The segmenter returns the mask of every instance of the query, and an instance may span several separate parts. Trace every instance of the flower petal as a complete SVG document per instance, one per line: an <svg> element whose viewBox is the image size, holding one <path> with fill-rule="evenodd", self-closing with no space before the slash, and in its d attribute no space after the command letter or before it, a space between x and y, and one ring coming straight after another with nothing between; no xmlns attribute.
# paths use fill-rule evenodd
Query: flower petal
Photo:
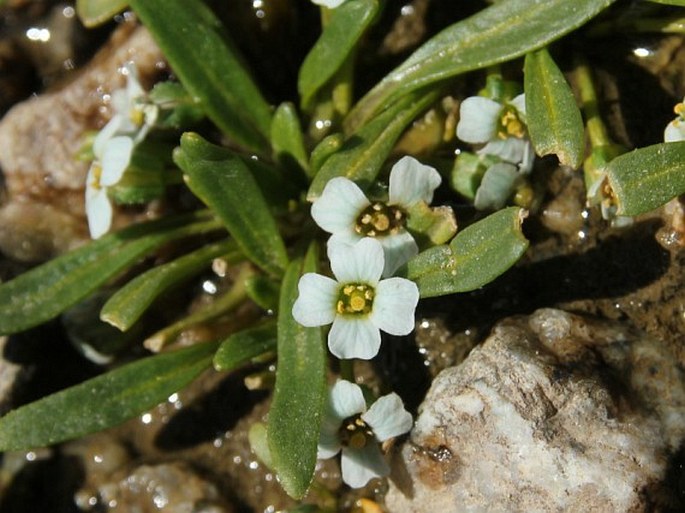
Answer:
<svg viewBox="0 0 685 513"><path fill-rule="evenodd" d="M376 327L392 335L407 335L414 329L415 325L414 313L419 299L419 293L417 285L413 282L404 278L394 277L382 281L377 285L373 308L370 315L371 320Z"/></svg>
<svg viewBox="0 0 685 513"><path fill-rule="evenodd" d="M374 286L378 283L385 265L383 248L380 241L367 237L352 245L328 242L328 257L330 261L331 269L336 278L341 284L352 283L363 283Z"/></svg>
<svg viewBox="0 0 685 513"><path fill-rule="evenodd" d="M488 143L476 153L483 155L492 155L500 157L504 161L517 165L522 162L528 149L526 147L529 143L528 139L523 139L514 137L510 137L505 139L500 139L494 140Z"/></svg>
<svg viewBox="0 0 685 513"><path fill-rule="evenodd" d="M92 239L96 239L108 232L111 226L113 210L108 197L106 188L98 187L86 187L86 197L85 206L90 234Z"/></svg>
<svg viewBox="0 0 685 513"><path fill-rule="evenodd" d="M412 235L407 230L401 230L400 232L382 237L377 239L383 247L384 253L385 263L382 275L384 277L392 276L397 269L406 263L414 256L418 253L418 247Z"/></svg>
<svg viewBox="0 0 685 513"><path fill-rule="evenodd" d="M496 136L498 118L502 109L502 105L488 98L477 96L473 96L465 99L460 106L460 118L457 126L456 133L458 138L465 142L477 144L488 142Z"/></svg>
<svg viewBox="0 0 685 513"><path fill-rule="evenodd" d="M364 486L373 478L385 476L389 474L389 467L384 458L377 444L373 443L361 449L355 449L348 447L342 449L341 467L342 477L344 482L353 488L360 488Z"/></svg>
<svg viewBox="0 0 685 513"><path fill-rule="evenodd" d="M526 113L525 92L513 98L511 101L507 102L514 107L517 111L521 119L525 124L526 120Z"/></svg>
<svg viewBox="0 0 685 513"><path fill-rule="evenodd" d="M353 181L343 177L337 177L330 180L326 185L321 195L313 204L311 208L311 214L315 222L324 230L330 233L336 233L341 230L352 229L360 212L370 204L363 192Z"/></svg>
<svg viewBox="0 0 685 513"><path fill-rule="evenodd" d="M306 273L300 279L298 285L299 296L293 305L292 314L296 321L304 326L309 327L321 326L332 323L336 314L335 306L340 287L336 281L328 277L314 273Z"/></svg>
<svg viewBox="0 0 685 513"><path fill-rule="evenodd" d="M664 142L676 142L685 140L685 124L678 118L669 123L666 128L664 132Z"/></svg>
<svg viewBox="0 0 685 513"><path fill-rule="evenodd" d="M105 144L101 161L102 171L100 182L102 186L108 187L114 185L120 181L131 160L134 144L131 138L126 136L117 136L112 138Z"/></svg>
<svg viewBox="0 0 685 513"><path fill-rule="evenodd" d="M93 153L98 160L102 159L105 147L109 140L117 134L124 120L123 116L119 115L114 115L110 120L98 133L93 141Z"/></svg>
<svg viewBox="0 0 685 513"><path fill-rule="evenodd" d="M395 393L391 393L380 398L372 404L368 411L362 414L362 418L373 430L375 436L381 442L408 432L413 427L413 419L411 414L405 410L401 398Z"/></svg>
<svg viewBox="0 0 685 513"><path fill-rule="evenodd" d="M420 201L428 203L432 202L434 190L440 185L442 179L439 173L432 167L424 165L414 158L409 156L405 156L394 165L390 173L389 180L389 204L398 205L408 207Z"/></svg>
<svg viewBox="0 0 685 513"><path fill-rule="evenodd" d="M349 359L356 358L368 360L376 356L379 350L381 342L381 338L379 330L371 321L368 317L358 317L337 315L334 321L328 336L328 347L332 354L341 359Z"/></svg>
<svg viewBox="0 0 685 513"><path fill-rule="evenodd" d="M366 411L366 403L361 388L357 385L349 381L343 380L339 380L330 388L328 406L326 416L336 418L339 426L342 420L352 416Z"/></svg>
<svg viewBox="0 0 685 513"><path fill-rule="evenodd" d="M323 434L325 433L322 431L317 447L317 459L328 459L334 457L341 449L341 444L338 437L337 432Z"/></svg>
<svg viewBox="0 0 685 513"><path fill-rule="evenodd" d="M346 0L312 0L312 3L332 9L339 7Z"/></svg>
<svg viewBox="0 0 685 513"><path fill-rule="evenodd" d="M479 210L497 210L502 208L513 193L516 186L517 181L521 179L516 167L512 164L506 163L498 163L490 167L484 175L475 197L474 202L474 206Z"/></svg>

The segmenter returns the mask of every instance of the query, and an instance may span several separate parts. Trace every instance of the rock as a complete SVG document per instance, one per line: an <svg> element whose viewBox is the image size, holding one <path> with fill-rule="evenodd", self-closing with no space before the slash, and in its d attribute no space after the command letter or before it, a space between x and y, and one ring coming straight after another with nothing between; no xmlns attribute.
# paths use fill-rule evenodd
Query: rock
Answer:
<svg viewBox="0 0 685 513"><path fill-rule="evenodd" d="M0 163L8 200L0 209L0 226L9 227L0 231L0 251L13 258L25 261L45 260L82 242L88 237L84 213L84 185L89 162L77 158L88 132L101 128L111 116L108 105L110 92L125 86L125 77L119 73L120 66L129 61L136 62L143 85L150 82L165 66L162 54L147 31L131 23L126 23L115 32L109 42L93 59L74 80L60 89L32 98L13 107L0 122ZM34 234L33 222L18 222L25 210L27 218L41 217L39 230Z"/></svg>
<svg viewBox="0 0 685 513"><path fill-rule="evenodd" d="M483 345L473 350L461 366L445 369L434 381L424 401L410 439L395 458L386 503L392 513L451 512L626 512L653 511L653 504L673 501L659 485L668 473L669 459L685 437L685 394L682 368L656 341L620 325L593 321L557 310L543 309L528 317L513 318L498 324Z"/></svg>

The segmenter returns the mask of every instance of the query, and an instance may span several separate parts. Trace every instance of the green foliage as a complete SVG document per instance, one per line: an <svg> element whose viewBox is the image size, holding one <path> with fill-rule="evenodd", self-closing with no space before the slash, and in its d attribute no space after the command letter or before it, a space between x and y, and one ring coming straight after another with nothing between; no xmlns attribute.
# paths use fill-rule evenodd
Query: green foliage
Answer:
<svg viewBox="0 0 685 513"><path fill-rule="evenodd" d="M128 0L76 0L76 13L83 24L87 27L91 28L102 24L108 21L115 15L125 9L128 4Z"/></svg>
<svg viewBox="0 0 685 513"><path fill-rule="evenodd" d="M347 0L338 8L333 10L324 30L319 39L312 48L301 66L298 79L298 87L303 108L309 108L317 91L337 72L346 60L355 49L360 38L374 19L378 10L378 0Z"/></svg>
<svg viewBox="0 0 685 513"><path fill-rule="evenodd" d="M528 242L522 233L521 226L526 211L516 207L509 207L493 214L459 232L449 245L436 246L419 254L408 263L406 270L406 277L416 282L422 297L430 297L474 290L492 281L518 261L528 247Z"/></svg>
<svg viewBox="0 0 685 513"><path fill-rule="evenodd" d="M243 160L229 150L210 144L195 133L184 133L181 139L181 146L174 154L175 161L186 175L186 183L192 192L213 210L221 219L247 258L270 274L277 276L282 274L288 263L286 249L268 205L252 173Z"/></svg>
<svg viewBox="0 0 685 513"><path fill-rule="evenodd" d="M348 128L354 129L375 116L384 108L410 92L429 85L433 85L462 73L504 62L541 48L582 25L616 0L509 0L496 3L465 20L448 27L425 43L402 64L390 73L357 104L346 121Z"/></svg>
<svg viewBox="0 0 685 513"><path fill-rule="evenodd" d="M199 100L209 118L232 139L250 150L265 153L271 125L271 109L262 96L234 45L230 40L221 23L202 0L130 0L130 4L141 20L150 31L187 91Z"/></svg>
<svg viewBox="0 0 685 513"><path fill-rule="evenodd" d="M223 341L220 346L214 357L213 364L216 371L230 371L248 362L252 359L276 349L277 339L276 321L268 321L256 326L233 334Z"/></svg>
<svg viewBox="0 0 685 513"><path fill-rule="evenodd" d="M219 343L204 343L180 350L145 358L46 397L10 412L0 419L0 450L5 451L43 447L62 441L78 437L117 425L155 406L186 386L211 364L211 359Z"/></svg>
<svg viewBox="0 0 685 513"><path fill-rule="evenodd" d="M293 104L285 102L279 106L274 115L271 131L271 141L276 159L288 165L291 161L297 163L303 171L308 171L308 156L306 151L302 133L300 126L300 122Z"/></svg>
<svg viewBox="0 0 685 513"><path fill-rule="evenodd" d="M524 67L524 88L526 96L526 116L530 137L537 154L541 156L552 154L557 156L561 164L577 169L583 162L585 143L583 121L572 90L547 50L544 48L526 55Z"/></svg>
<svg viewBox="0 0 685 513"><path fill-rule="evenodd" d="M617 157L610 162L604 169L613 192L618 209L617 214L629 216L637 215L657 208L676 196L685 193L685 142L673 142L653 145L635 150Z"/></svg>
<svg viewBox="0 0 685 513"><path fill-rule="evenodd" d="M321 418L325 397L325 353L323 337L321 328L307 328L296 322L291 313L292 306L297 296L297 285L302 272L315 272L317 256L315 251L310 251L304 263L300 260L293 261L288 268L283 281L278 316L278 363L274 395L267 426L268 442L273 466L285 491L293 498L303 498L313 478Z"/></svg>
<svg viewBox="0 0 685 513"><path fill-rule="evenodd" d="M171 217L130 227L117 233L107 235L80 248L56 258L0 286L0 333L7 334L21 331L51 319L88 296L112 278L144 256L167 242L193 235L205 233L220 228L215 220L206 220L206 214L195 214L178 217Z"/></svg>

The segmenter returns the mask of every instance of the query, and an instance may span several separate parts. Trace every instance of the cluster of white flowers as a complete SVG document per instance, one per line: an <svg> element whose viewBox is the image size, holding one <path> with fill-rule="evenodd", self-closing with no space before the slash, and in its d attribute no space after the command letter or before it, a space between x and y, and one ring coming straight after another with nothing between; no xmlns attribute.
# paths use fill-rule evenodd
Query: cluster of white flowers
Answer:
<svg viewBox="0 0 685 513"><path fill-rule="evenodd" d="M525 102L525 95L521 94L509 101L500 102L481 96L468 97L461 103L459 120L456 131L457 137L465 142L480 146L476 153L483 157L490 157L491 164L485 172L475 195L474 204L478 209L498 209L503 207L523 176L529 174L532 169L535 154L527 132Z"/></svg>
<svg viewBox="0 0 685 513"><path fill-rule="evenodd" d="M119 182L130 163L134 148L143 140L157 119L158 107L147 100L147 96L139 81L136 68L132 62L121 68L127 79L126 89L114 91L111 96L111 103L114 114L108 123L100 130L93 142L93 153L95 158L90 167L87 177L85 202L90 234L93 239L99 238L110 229L112 218L112 209L107 190Z"/></svg>
<svg viewBox="0 0 685 513"><path fill-rule="evenodd" d="M413 422L411 414L405 410L402 402L397 394L392 393L379 398L368 409L361 388L351 382L340 380L330 390L328 403L324 415L317 457L324 459L331 458L342 451L341 468L343 480L350 486L356 488L363 487L374 477L388 476L389 468L383 456L379 444L405 433L411 429Z"/></svg>
<svg viewBox="0 0 685 513"><path fill-rule="evenodd" d="M302 276L298 284L299 294L292 308L292 316L301 324L308 327L332 325L328 335L328 347L332 354L341 359L371 359L378 354L381 343L381 331L398 336L409 334L415 327L414 313L419 299L418 285L407 279L392 275L418 252L418 245L406 227L409 211L421 202L430 203L441 180L438 171L410 157L403 157L393 167L389 176L388 201L370 201L355 183L344 177L331 179L311 208L312 217L321 228L331 234L326 248L334 279L317 273L308 273ZM331 391L330 402L322 429L319 458L334 457L342 449L342 473L344 481L352 487L363 487L372 477L387 475L388 467L377 444L408 431L412 425L412 416L404 410L400 399L395 393L382 397L367 410L361 389L355 384L340 380Z"/></svg>

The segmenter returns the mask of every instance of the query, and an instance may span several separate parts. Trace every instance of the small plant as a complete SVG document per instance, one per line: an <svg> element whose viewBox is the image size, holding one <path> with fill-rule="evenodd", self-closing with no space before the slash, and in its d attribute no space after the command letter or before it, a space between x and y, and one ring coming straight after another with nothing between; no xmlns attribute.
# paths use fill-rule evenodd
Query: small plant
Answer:
<svg viewBox="0 0 685 513"><path fill-rule="evenodd" d="M0 450L45 446L114 426L155 406L210 367L227 373L258 358L272 358L278 363L272 405L258 450L292 498L304 498L312 483L317 457L331 458L342 449L342 478L354 488L388 472L379 444L409 431L413 420L395 393L375 399L359 387L347 359L373 359L384 341L381 332L405 336L414 329L414 311L420 298L457 294L483 287L516 263L529 246L521 228L528 209L536 209L534 158L554 154L561 164L579 170L584 162L588 133L591 153L584 166L589 202L600 205L606 218L616 220L652 210L685 191L685 148L681 103L662 143L628 152L619 151L602 130L591 75L582 60L567 74L575 80L580 102L552 57L556 49L599 15L610 20L623 3L613 0L504 0L490 3L471 17L459 19L426 42L359 99L354 98L355 58L384 6L378 0L321 1L322 31L299 69L299 98L273 107L266 100L217 16L200 0L78 0L77 11L87 25L99 24L129 6L156 39L178 81L160 82L147 92L137 82L135 61L125 67L129 86L114 94L114 118L93 138L86 192L87 213L93 241L0 285L0 334L18 333L54 318L116 282L100 312L100 319L126 333L138 324L159 297L221 257L236 277L233 286L209 306L149 336L144 345L156 354L119 367L90 380L9 412L0 421ZM440 100L451 94L463 75L486 69L483 91L461 99L459 122L440 124L436 147L458 150L448 161L396 151L399 139L425 111L440 111ZM112 205L146 202L181 184L204 206L111 232ZM248 301L264 309L262 318L216 340L168 351L183 330L227 315ZM148 268L122 285L120 276L143 258L170 244L180 253L173 260ZM452 205L459 201L485 213L459 232ZM340 358L341 378L329 392L326 380L328 366ZM504 63L522 61L523 75L504 80ZM191 131L205 118L221 133ZM302 125L324 119L325 130L303 131Z"/></svg>

